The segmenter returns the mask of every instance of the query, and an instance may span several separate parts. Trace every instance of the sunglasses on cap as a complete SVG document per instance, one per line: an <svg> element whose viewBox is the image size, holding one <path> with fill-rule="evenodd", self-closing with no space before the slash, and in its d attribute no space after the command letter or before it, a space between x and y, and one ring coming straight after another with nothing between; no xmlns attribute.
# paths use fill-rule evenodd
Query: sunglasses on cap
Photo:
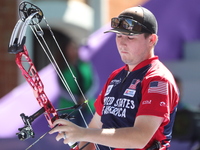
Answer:
<svg viewBox="0 0 200 150"><path fill-rule="evenodd" d="M127 18L120 18L114 17L116 18L112 18L111 21L111 27L114 28L122 28L127 30L131 32L136 34L147 33L153 33L149 31L146 26L143 25L135 20Z"/></svg>

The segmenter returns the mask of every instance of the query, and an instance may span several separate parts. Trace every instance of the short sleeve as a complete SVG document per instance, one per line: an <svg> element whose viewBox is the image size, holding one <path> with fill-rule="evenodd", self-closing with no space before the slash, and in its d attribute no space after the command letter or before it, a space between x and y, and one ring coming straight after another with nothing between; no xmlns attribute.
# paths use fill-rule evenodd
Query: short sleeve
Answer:
<svg viewBox="0 0 200 150"><path fill-rule="evenodd" d="M170 101L171 89L168 81L163 80L159 80L147 81L145 80L142 84L142 97L138 111L137 116L142 115L150 115L162 117L168 120L169 120L170 110Z"/></svg>
<svg viewBox="0 0 200 150"><path fill-rule="evenodd" d="M102 115L103 103L103 98L102 94L99 94L99 95L94 104L97 114L101 116Z"/></svg>

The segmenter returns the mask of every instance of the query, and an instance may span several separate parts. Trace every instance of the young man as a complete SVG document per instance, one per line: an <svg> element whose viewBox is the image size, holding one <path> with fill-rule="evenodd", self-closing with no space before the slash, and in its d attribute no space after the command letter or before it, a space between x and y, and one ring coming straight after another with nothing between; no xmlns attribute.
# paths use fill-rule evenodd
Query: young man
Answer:
<svg viewBox="0 0 200 150"><path fill-rule="evenodd" d="M88 128L82 128L68 121L59 119L54 122L54 125L59 124L63 125L55 128L49 133L60 132L56 138L58 140L64 138L64 134L66 134L65 143L80 141L85 141L92 143L96 143L96 149L105 150L127 150L125 149L138 150L140 149L145 150L167 150L170 145L172 130L179 98L178 94L178 90L173 77L169 70L159 61L157 56L154 55L154 47L158 41L157 30L157 21L153 14L148 10L143 7L134 7L124 10L117 18L112 18L111 23L112 29L106 32L116 32L116 42L118 50L122 60L126 65L114 71L110 76L95 103L96 112ZM89 145L90 147L84 149L92 150L91 145Z"/></svg>

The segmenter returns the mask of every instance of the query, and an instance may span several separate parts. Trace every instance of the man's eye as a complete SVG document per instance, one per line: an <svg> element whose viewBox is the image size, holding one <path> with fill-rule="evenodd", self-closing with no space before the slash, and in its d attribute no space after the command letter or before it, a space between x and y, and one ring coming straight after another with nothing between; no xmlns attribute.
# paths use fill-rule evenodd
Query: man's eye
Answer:
<svg viewBox="0 0 200 150"><path fill-rule="evenodd" d="M115 35L118 37L122 37L122 35L118 33Z"/></svg>
<svg viewBox="0 0 200 150"><path fill-rule="evenodd" d="M128 36L128 39L134 39L134 36Z"/></svg>

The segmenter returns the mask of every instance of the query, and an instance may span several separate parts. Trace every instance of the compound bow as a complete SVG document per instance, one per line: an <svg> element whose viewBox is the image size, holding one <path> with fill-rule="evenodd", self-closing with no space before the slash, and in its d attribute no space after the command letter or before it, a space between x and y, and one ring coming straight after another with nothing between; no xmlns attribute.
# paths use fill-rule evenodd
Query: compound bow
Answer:
<svg viewBox="0 0 200 150"><path fill-rule="evenodd" d="M87 101L70 68L58 44L52 31L45 18L41 9L35 5L29 2L21 2L19 6L19 14L20 18L16 24L11 36L9 44L8 52L12 54L16 54L16 63L21 71L26 80L32 88L35 96L38 102L41 107L37 112L30 116L26 116L24 113L20 114L21 117L24 123L24 127L17 129L20 131L17 133L19 140L23 140L27 139L31 137L33 138L35 134L31 125L34 120L43 113L51 129L54 128L52 124L56 119L60 118L64 118L70 120L71 118L71 114L78 109L87 127L87 124L82 114L80 109L81 109L83 105L87 104ZM67 89L75 104L75 105L69 108L60 109L55 109L50 101L44 91L44 86L32 61L29 55L25 45L26 38L25 34L28 26L30 27L38 41L47 55L57 73ZM56 62L52 54L49 56L46 51L39 38L41 37L46 46L47 50L50 50L45 41L43 37L44 33L39 24L43 20L44 20L52 35L66 63L72 74L85 101L83 104L77 104L77 103L73 95ZM69 109L74 109L70 114L66 114L58 115L58 111L68 110ZM77 143L69 143L71 150L79 150ZM28 149L35 144L38 140L27 148ZM45 136L48 132L47 131L40 139ZM92 112L90 108L91 114Z"/></svg>

